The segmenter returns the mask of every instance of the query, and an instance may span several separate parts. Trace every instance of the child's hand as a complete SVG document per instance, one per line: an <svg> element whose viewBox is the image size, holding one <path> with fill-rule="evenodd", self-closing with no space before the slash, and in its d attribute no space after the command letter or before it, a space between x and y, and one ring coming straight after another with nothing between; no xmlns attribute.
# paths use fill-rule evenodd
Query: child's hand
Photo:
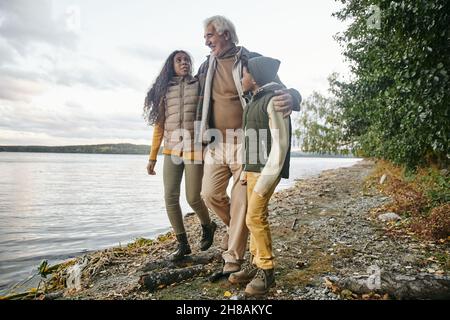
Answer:
<svg viewBox="0 0 450 320"><path fill-rule="evenodd" d="M156 160L149 160L148 164L147 165L147 171L149 175L156 175L156 172L154 170L156 164Z"/></svg>
<svg viewBox="0 0 450 320"><path fill-rule="evenodd" d="M240 181L241 185L246 185L247 183L247 172L243 171L242 170L240 177Z"/></svg>

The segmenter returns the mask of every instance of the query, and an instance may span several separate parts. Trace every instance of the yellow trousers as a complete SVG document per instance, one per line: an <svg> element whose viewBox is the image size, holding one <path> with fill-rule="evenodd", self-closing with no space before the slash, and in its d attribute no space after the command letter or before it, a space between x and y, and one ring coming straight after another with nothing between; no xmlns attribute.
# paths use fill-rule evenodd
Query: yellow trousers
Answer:
<svg viewBox="0 0 450 320"><path fill-rule="evenodd" d="M261 173L247 172L247 198L248 203L246 219L246 223L250 233L250 252L253 257L253 262L258 268L265 269L270 269L274 268L274 258L272 250L272 241L268 218L268 203L274 191L280 180L280 178L277 179L267 194L263 197L255 193L253 190Z"/></svg>

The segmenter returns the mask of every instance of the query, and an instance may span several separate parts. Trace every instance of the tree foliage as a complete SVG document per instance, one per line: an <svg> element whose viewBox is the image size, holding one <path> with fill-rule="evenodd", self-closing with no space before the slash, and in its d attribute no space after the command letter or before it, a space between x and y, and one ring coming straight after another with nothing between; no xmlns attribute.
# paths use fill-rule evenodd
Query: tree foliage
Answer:
<svg viewBox="0 0 450 320"><path fill-rule="evenodd" d="M336 99L331 96L326 96L318 92L314 92L303 102L299 118L297 120L297 129L293 132L300 142L302 150L305 152L324 154L348 154L351 148L348 141L345 138L341 112L336 103ZM337 74L332 74L329 78L329 82L335 81Z"/></svg>
<svg viewBox="0 0 450 320"><path fill-rule="evenodd" d="M432 163L448 166L450 157L449 144L450 137L449 86L450 48L449 42L450 6L448 0L405 0L401 1L341 0L343 7L340 11L334 14L339 20L351 22L346 31L336 36L344 50L344 55L349 63L352 77L349 81L334 81L332 87L337 106L341 109L346 138L353 141L355 151L362 155L378 157L411 167ZM375 4L379 10L379 16L368 8Z"/></svg>

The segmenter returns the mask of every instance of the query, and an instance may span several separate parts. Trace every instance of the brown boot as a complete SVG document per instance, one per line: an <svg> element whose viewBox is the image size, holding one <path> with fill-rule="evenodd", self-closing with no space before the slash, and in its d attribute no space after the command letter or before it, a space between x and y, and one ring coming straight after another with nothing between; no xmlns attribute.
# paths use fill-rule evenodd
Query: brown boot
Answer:
<svg viewBox="0 0 450 320"><path fill-rule="evenodd" d="M245 294L251 296L261 296L267 294L270 288L275 285L274 269L268 269L266 270L258 268L255 276L251 282L247 285L245 290Z"/></svg>
<svg viewBox="0 0 450 320"><path fill-rule="evenodd" d="M255 265L251 263L247 263L240 271L232 273L229 277L228 279L230 283L235 284L246 284L250 282L254 277L256 274L258 269Z"/></svg>

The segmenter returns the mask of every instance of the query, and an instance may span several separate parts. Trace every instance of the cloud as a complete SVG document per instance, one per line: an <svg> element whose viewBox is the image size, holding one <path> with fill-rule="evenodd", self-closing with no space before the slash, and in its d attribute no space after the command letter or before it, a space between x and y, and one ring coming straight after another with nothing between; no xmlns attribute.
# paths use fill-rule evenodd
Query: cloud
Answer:
<svg viewBox="0 0 450 320"><path fill-rule="evenodd" d="M141 91L146 88L146 82L140 79L131 73L114 67L108 63L94 58L73 56L72 59L60 60L56 63L50 75L50 79L53 83L61 85L70 86L80 84L97 89L104 90L123 88L130 88Z"/></svg>
<svg viewBox="0 0 450 320"><path fill-rule="evenodd" d="M38 94L44 91L45 87L40 83L35 81L24 79L12 77L5 75L0 75L0 99L4 100L29 102L33 96Z"/></svg>
<svg viewBox="0 0 450 320"><path fill-rule="evenodd" d="M0 38L0 67L5 65L12 64L13 64L17 62L16 55L17 54L13 48L11 48L5 40Z"/></svg>
<svg viewBox="0 0 450 320"><path fill-rule="evenodd" d="M33 45L37 43L46 44L55 47L62 47L74 49L78 38L76 33L67 28L66 21L66 17L62 15L58 17L53 16L52 0L36 0L32 1L24 0L7 0L0 2L0 14L1 18L0 31L1 36L18 52L24 56L31 54Z"/></svg>
<svg viewBox="0 0 450 320"><path fill-rule="evenodd" d="M110 112L103 112L96 106L97 102L70 100L60 104L59 108L46 106L42 106L38 103L19 103L13 102L5 104L0 104L0 131L8 133L8 138L1 135L0 144L15 144L11 137L15 131L19 135L24 135L32 136L32 134L57 138L64 140L81 139L96 141L100 140L105 141L109 139L133 141L149 141L151 131L140 114L141 110L138 106L130 110L129 106L122 106L120 102L116 105L112 105ZM119 96L113 100L121 100Z"/></svg>
<svg viewBox="0 0 450 320"><path fill-rule="evenodd" d="M155 47L144 46L140 45L133 46L122 46L118 47L119 52L123 53L130 56L147 62L150 61L163 61L170 55L170 51Z"/></svg>
<svg viewBox="0 0 450 320"><path fill-rule="evenodd" d="M35 134L52 136L56 139L59 138L63 141L76 138L83 139L111 139L146 140L150 138L151 129L147 126L142 116L142 96L137 92L127 89L100 91L93 89L85 89L80 86L70 88L59 86L51 89L30 102L12 101L6 101L0 104L0 130L10 133L16 131L18 136L25 134L30 135ZM6 144L5 137L0 137L0 144ZM10 138L8 143L14 143Z"/></svg>
<svg viewBox="0 0 450 320"><path fill-rule="evenodd" d="M79 35L67 28L65 19L67 14L62 12L58 17L53 11L52 0L8 0L0 2L0 73L3 77L0 77L0 98L4 100L17 101L29 101L31 95L41 92L35 88L42 88L53 84L71 87L79 84L101 90L124 88L132 88L140 91L145 90L147 83L126 69L124 65L117 66L103 58L97 58L81 53L77 46ZM143 53L135 48L138 52Z"/></svg>

